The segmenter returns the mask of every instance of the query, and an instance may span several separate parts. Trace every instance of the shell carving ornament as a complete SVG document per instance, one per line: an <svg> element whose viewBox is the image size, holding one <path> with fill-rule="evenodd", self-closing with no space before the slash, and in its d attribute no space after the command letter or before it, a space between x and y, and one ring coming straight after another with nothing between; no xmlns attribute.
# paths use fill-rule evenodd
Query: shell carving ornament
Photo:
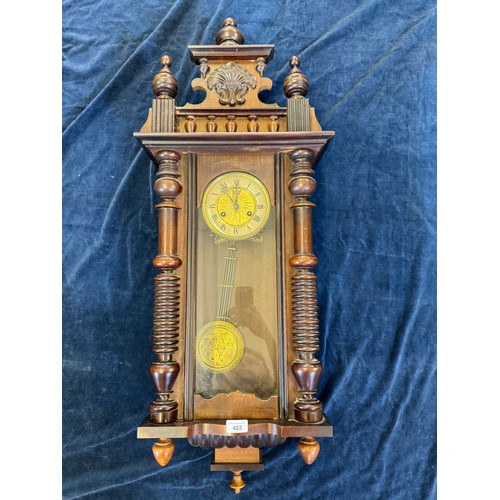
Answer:
<svg viewBox="0 0 500 500"><path fill-rule="evenodd" d="M237 104L243 104L245 101L245 96L248 92L250 88L255 88L257 83L256 78L244 67L233 62L230 62L216 69L208 79L207 84L208 90L215 90L220 97L219 102L223 105L235 106Z"/></svg>

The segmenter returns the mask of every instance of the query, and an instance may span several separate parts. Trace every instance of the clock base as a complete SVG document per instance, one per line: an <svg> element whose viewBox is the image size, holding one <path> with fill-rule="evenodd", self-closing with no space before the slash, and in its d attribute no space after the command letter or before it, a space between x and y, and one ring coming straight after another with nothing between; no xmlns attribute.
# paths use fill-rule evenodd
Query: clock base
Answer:
<svg viewBox="0 0 500 500"><path fill-rule="evenodd" d="M265 436L276 438L276 444L280 444L288 438L319 437L334 437L333 427L325 416L319 423L307 424L291 419L248 419L248 431L240 434L230 434L226 432L226 420L221 419L211 420L192 420L188 421L180 420L167 424L160 424L152 423L147 417L137 429L137 438L141 439L178 438L186 438L194 446L198 446L206 449L213 448L222 448L225 444L225 438L240 439L251 436L253 441L257 445L257 436L262 436L262 446L269 447L269 443L264 443Z"/></svg>
<svg viewBox="0 0 500 500"><path fill-rule="evenodd" d="M237 495L245 485L241 475L243 471L256 470L263 470L262 448L282 444L288 438L300 438L298 445L298 451L303 460L309 465L314 462L320 450L320 446L315 437L333 437L333 428L324 415L320 423L308 424L294 420L272 419L248 420L248 431L244 433L227 433L226 428L226 419L208 420L177 421L169 424L154 424L148 418L137 428L137 437L143 439L158 439L153 447L153 452L159 464L163 466L171 459L174 447L172 438L186 438L191 445L205 449L214 448L213 457L210 466L210 471L231 471L234 475L229 485ZM158 458L163 459L164 450L169 452L164 464Z"/></svg>
<svg viewBox="0 0 500 500"><path fill-rule="evenodd" d="M226 447L214 449L213 459L209 469L212 471L232 471L233 477L229 485L234 490L237 495L245 485L241 475L243 471L256 470L263 470L264 468L261 449L250 446L243 448L237 446L232 448Z"/></svg>

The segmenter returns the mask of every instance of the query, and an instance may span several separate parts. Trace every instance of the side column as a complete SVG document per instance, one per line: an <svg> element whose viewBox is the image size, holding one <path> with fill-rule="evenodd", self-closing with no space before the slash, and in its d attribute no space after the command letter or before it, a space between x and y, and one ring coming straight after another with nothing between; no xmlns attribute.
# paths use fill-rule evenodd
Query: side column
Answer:
<svg viewBox="0 0 500 500"><path fill-rule="evenodd" d="M178 212L181 208L176 199L182 191L182 185L180 181L179 161L182 156L175 151L161 150L155 156L158 163L157 178L154 186L156 194L160 197L161 201L156 206L158 213L158 254L153 261L153 265L160 272L155 278L154 294L153 351L157 357L150 370L156 389L157 397L150 405L150 421L159 424L177 421L178 403L170 398L180 369L179 363L175 359L175 354L178 350L180 307L180 277L177 271L183 262L177 254L178 230Z"/></svg>
<svg viewBox="0 0 500 500"><path fill-rule="evenodd" d="M319 330L316 275L311 271L317 265L317 258L313 252L312 229L312 211L315 206L309 199L316 187L312 165L314 158L314 152L308 149L297 149L288 154L293 161L288 188L293 197L293 202L290 207L293 211L294 241L294 253L288 261L295 270L291 277L292 299L292 329L293 341L296 357L292 365L292 370L298 387L299 395L294 404L295 418L298 422L317 423L323 419L323 406L316 396L316 388L322 369L321 363L315 356L319 349ZM319 452L319 444L313 437L303 437L299 443L299 450L304 460L309 464L313 462Z"/></svg>

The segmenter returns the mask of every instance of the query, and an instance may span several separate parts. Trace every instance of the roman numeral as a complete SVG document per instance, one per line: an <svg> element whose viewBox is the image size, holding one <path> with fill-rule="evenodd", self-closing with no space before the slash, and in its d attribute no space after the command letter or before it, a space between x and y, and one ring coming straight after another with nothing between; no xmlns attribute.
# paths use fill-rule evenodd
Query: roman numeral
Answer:
<svg viewBox="0 0 500 500"><path fill-rule="evenodd" d="M260 222L261 218L260 216L256 215L253 217L253 220L257 221L255 222Z"/></svg>
<svg viewBox="0 0 500 500"><path fill-rule="evenodd" d="M256 206L258 207L256 208L260 210L264 208L263 204L259 204Z"/></svg>
<svg viewBox="0 0 500 500"><path fill-rule="evenodd" d="M213 214L211 217L213 221L216 221L218 217L217 214Z"/></svg>

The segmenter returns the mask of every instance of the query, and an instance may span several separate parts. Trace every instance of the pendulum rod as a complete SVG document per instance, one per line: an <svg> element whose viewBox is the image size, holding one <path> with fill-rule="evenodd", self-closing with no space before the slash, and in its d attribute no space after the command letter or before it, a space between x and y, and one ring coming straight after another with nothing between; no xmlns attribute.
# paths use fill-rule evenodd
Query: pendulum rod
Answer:
<svg viewBox="0 0 500 500"><path fill-rule="evenodd" d="M234 284L234 280L236 259L235 255L236 253L236 248L233 241L227 249L227 254L224 258L224 265L220 287L220 293L216 319L223 321L229 321L229 312Z"/></svg>

